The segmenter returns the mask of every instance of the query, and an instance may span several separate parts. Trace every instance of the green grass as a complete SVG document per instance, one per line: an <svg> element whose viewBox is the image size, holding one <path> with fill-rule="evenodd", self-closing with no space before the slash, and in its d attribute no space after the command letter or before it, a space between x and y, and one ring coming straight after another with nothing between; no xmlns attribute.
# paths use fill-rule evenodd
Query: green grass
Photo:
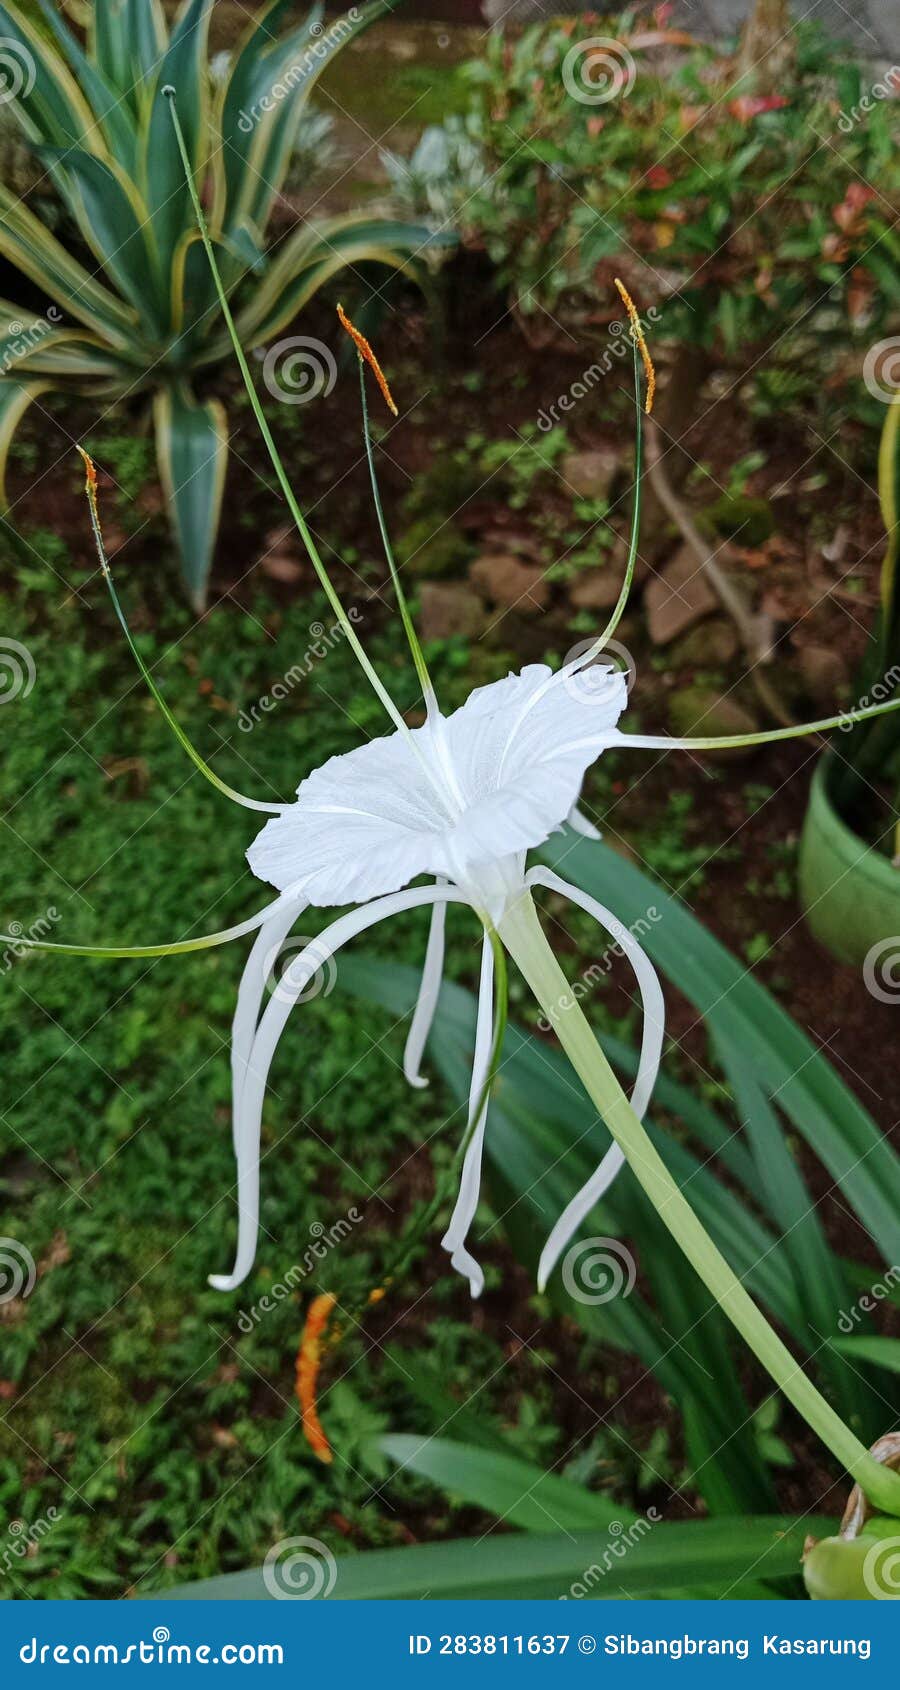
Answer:
<svg viewBox="0 0 900 1690"><path fill-rule="evenodd" d="M325 1471L305 1450L292 1393L294 1357L305 1304L313 1288L375 1283L393 1233L428 1185L428 1161L391 1183L390 1175L453 1109L442 1091L410 1092L399 1069L404 1029L342 997L340 988L297 1012L275 1063L265 1118L261 1242L255 1275L230 1298L209 1290L205 1276L230 1266L235 1224L229 1114L228 1028L247 942L229 948L145 964L30 957L0 971L0 1232L25 1244L38 1265L38 1283L27 1300L0 1305L5 1420L0 1427L0 1596L116 1595L145 1578L146 1588L258 1563L273 1540L302 1531L342 1547L402 1542L399 1520L420 1514L434 1491L409 1477L375 1500L363 1445L376 1430L422 1426L422 1413L370 1334L349 1334L331 1365L324 1412L339 1458ZM58 605L34 592L0 600L2 636L26 644L37 667L32 693L3 706L0 928L29 928L51 910L57 941L151 941L211 930L248 915L268 898L242 861L258 821L220 798L189 765L136 679L100 584L57 556L55 564L81 592ZM310 767L383 728L377 708L340 642L249 735L236 719L310 647L310 623L329 623L318 601L282 612L260 597L249 616L227 603L198 628L170 609L159 637L139 634L184 725L227 778L257 796L288 796ZM482 1413L513 1425L519 1449L538 1457L554 1444L539 1360L516 1364L514 1396L498 1338L473 1334L466 1287L453 1276L438 1279L433 1246L378 1323L394 1342L422 1346L422 1311L403 1314L428 1289L427 1349L461 1397L495 1375L478 1399ZM244 1333L237 1321L307 1251L312 1239L355 1205L366 1220L298 1290ZM422 956L425 915L392 925L383 949L410 961ZM455 929L451 962L458 977L473 977L478 935L463 924ZM58 1514L37 1552L15 1558L16 1522L43 1520ZM468 684L457 651L439 679L455 703ZM454 1517L442 1502L428 1516L426 1536L442 1536ZM137 631L151 621L134 585L124 588ZM440 1161L450 1156L460 1122L451 1120L435 1148ZM393 675L398 698L412 703L412 680ZM375 642L383 674L397 666ZM277 647L260 624L279 626Z"/></svg>

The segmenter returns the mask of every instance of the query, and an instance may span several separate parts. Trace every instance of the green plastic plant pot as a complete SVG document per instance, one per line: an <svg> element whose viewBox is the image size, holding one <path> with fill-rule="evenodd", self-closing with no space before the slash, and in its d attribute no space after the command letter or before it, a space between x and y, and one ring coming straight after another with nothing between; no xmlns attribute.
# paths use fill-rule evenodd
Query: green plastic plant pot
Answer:
<svg viewBox="0 0 900 1690"><path fill-rule="evenodd" d="M829 758L821 759L814 777L800 846L799 891L808 924L815 937L840 961L861 965L874 947L900 933L900 873L883 854L866 845L837 814L828 795Z"/></svg>

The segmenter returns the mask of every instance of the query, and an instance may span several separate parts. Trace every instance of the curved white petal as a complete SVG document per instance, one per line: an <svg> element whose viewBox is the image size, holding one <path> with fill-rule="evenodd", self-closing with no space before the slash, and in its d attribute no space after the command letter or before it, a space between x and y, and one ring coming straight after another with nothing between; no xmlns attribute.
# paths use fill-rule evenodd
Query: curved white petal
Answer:
<svg viewBox="0 0 900 1690"><path fill-rule="evenodd" d="M296 802L264 827L246 854L253 873L281 889L299 882L308 901L319 906L362 902L397 889L422 873L467 881L472 870L519 854L543 842L565 820L577 800L584 772L615 735L618 718L627 701L627 679L618 669L592 666L586 686L583 675L532 664L519 674L475 691L452 717L431 717L422 728L376 740L344 756L332 758L300 784Z"/></svg>
<svg viewBox="0 0 900 1690"><path fill-rule="evenodd" d="M602 840L602 833L589 818L578 804L572 806L567 819L568 824L576 833L595 842Z"/></svg>
<svg viewBox="0 0 900 1690"><path fill-rule="evenodd" d="M274 911L259 930L246 962L238 990L237 1001L231 1030L232 1115L233 1141L236 1154L240 1116L239 1112L244 1080L257 1025L266 979L278 950L295 921L305 907L305 901L300 896L279 900Z"/></svg>
<svg viewBox="0 0 900 1690"><path fill-rule="evenodd" d="M662 990L653 964L628 928L608 909L580 888L569 883L548 869L536 868L527 875L528 885L541 885L569 897L607 929L628 957L634 971L641 995L643 1012L642 1043L638 1071L631 1097L631 1105L641 1119L648 1107L660 1065L665 1023L665 1008ZM552 1229L542 1252L538 1269L538 1288L543 1290L558 1259L593 1206L608 1188L623 1165L624 1157L617 1144L613 1143L590 1178L567 1206Z"/></svg>
<svg viewBox="0 0 900 1690"><path fill-rule="evenodd" d="M429 1082L420 1072L425 1048L431 1029L442 983L445 949L446 903L433 906L421 983L405 1046L403 1063L404 1075L410 1085L416 1088L425 1088Z"/></svg>
<svg viewBox="0 0 900 1690"><path fill-rule="evenodd" d="M485 1090L489 1074L493 1037L493 1003L494 959L490 938L485 934L483 941L473 1065L470 1084L467 1132L469 1136L461 1174L459 1193L448 1228L442 1240L442 1247L451 1254L451 1265L469 1280L472 1298L478 1298L483 1290L484 1276L481 1267L465 1247L465 1240L475 1215L480 1193L483 1148L489 1101Z"/></svg>
<svg viewBox="0 0 900 1690"><path fill-rule="evenodd" d="M535 664L489 687L478 689L444 725L449 749L467 804L454 830L454 860L474 864L529 849L543 842L567 817L578 798L585 771L606 746L627 700L627 677L616 668L593 668L591 686L584 687L581 676Z"/></svg>
<svg viewBox="0 0 900 1690"><path fill-rule="evenodd" d="M238 1208L238 1240L235 1264L231 1274L210 1276L209 1284L219 1291L234 1290L250 1273L255 1255L259 1218L259 1150L262 1112L269 1069L291 1009L312 977L349 939L393 914L435 902L465 901L454 886L430 886L394 893L339 918L320 934L291 963L263 1013L246 1066L236 1129Z"/></svg>

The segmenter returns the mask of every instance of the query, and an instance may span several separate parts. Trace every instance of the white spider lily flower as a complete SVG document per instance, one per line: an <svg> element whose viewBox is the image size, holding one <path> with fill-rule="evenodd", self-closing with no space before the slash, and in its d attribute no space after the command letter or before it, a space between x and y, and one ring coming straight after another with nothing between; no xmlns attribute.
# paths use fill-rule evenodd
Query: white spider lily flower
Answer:
<svg viewBox="0 0 900 1690"><path fill-rule="evenodd" d="M487 1117L495 968L488 930L502 930L503 918L532 883L553 884L596 914L633 962L644 1005L644 1046L633 1102L643 1114L658 1070L663 1034L662 993L651 963L616 917L561 880L525 870L526 855L572 816L587 767L613 742L627 698L627 677L614 666L595 665L585 686L577 664L558 672L537 664L477 690L448 718L433 710L422 728L394 733L330 760L300 783L296 801L268 822L246 853L251 870L282 893L314 906L363 906L326 929L294 962L249 1049L250 1028L262 994L261 961L273 933L286 933L291 916L280 907L261 929L246 969L234 1031L235 1143L238 1167L239 1238L234 1271L212 1281L220 1289L234 1289L252 1266L258 1227L260 1123L266 1077L281 1030L310 977L343 941L398 910L432 903L434 910L423 981L406 1051L406 1076L421 1085L421 1058L441 979L446 904L455 900L475 908L485 926L472 1078L459 1196L443 1243L476 1297L483 1288L483 1272L465 1245L477 1205ZM583 1218L623 1164L622 1153L614 1144L555 1227L541 1261L542 1284ZM423 874L438 882L405 894L399 905L395 895Z"/></svg>

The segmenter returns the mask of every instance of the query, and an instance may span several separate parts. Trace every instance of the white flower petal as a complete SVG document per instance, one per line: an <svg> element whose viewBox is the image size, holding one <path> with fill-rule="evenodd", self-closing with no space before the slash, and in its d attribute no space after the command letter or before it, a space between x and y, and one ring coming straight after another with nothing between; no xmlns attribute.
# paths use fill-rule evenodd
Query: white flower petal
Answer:
<svg viewBox="0 0 900 1690"><path fill-rule="evenodd" d="M578 797L583 774L613 737L627 698L627 678L617 669L593 665L582 673L532 664L521 673L477 690L451 718L434 717L422 728L376 740L344 756L332 758L300 785L296 803L266 825L247 853L253 872L281 889L298 884L312 905L360 903L403 886L422 873L469 882L472 869L513 857L543 842L566 819Z"/></svg>
<svg viewBox="0 0 900 1690"><path fill-rule="evenodd" d="M399 888L423 872L433 872L437 841L451 818L409 742L421 743L426 731L418 728L409 735L396 734L373 741L345 755L332 757L299 785L296 804L266 824L246 854L252 873L280 888L299 881L311 904L328 906L360 902Z"/></svg>
<svg viewBox="0 0 900 1690"><path fill-rule="evenodd" d="M259 1224L259 1152L262 1112L270 1066L291 1010L314 974L342 945L367 928L396 913L430 903L462 900L454 887L432 886L396 893L338 918L296 956L279 982L279 992L271 998L262 1017L244 1071L244 1081L235 1126L238 1202L238 1240L234 1270L228 1275L210 1275L209 1283L215 1289L228 1292L239 1286L253 1268Z"/></svg>
<svg viewBox="0 0 900 1690"><path fill-rule="evenodd" d="M442 1240L442 1246L451 1256L451 1266L469 1280L471 1296L478 1299L484 1287L484 1275L480 1265L465 1247L466 1237L476 1212L480 1194L483 1149L489 1102L485 1089L489 1075L493 1040L493 1004L494 958L490 938L485 934L483 941L473 1065L470 1083L467 1130L471 1133L464 1158L458 1196L448 1228ZM475 1116L481 1102L477 1122Z"/></svg>
<svg viewBox="0 0 900 1690"><path fill-rule="evenodd" d="M548 869L536 868L527 875L528 886L541 885L569 897L606 927L628 957L635 973L642 1000L643 1016L642 1043L638 1071L631 1097L632 1108L639 1118L643 1117L649 1104L660 1065L665 1023L665 1007L661 986L653 964L627 926L593 897ZM607 1151L593 1174L567 1206L551 1231L540 1257L537 1280L539 1290L543 1290L556 1263L587 1215L620 1171L625 1158L615 1141Z"/></svg>
<svg viewBox="0 0 900 1690"><path fill-rule="evenodd" d="M405 1078L410 1085L416 1088L425 1088L429 1082L421 1073L423 1055L433 1022L443 976L445 944L446 905L436 903L432 912L421 983L404 1051L403 1065Z"/></svg>

